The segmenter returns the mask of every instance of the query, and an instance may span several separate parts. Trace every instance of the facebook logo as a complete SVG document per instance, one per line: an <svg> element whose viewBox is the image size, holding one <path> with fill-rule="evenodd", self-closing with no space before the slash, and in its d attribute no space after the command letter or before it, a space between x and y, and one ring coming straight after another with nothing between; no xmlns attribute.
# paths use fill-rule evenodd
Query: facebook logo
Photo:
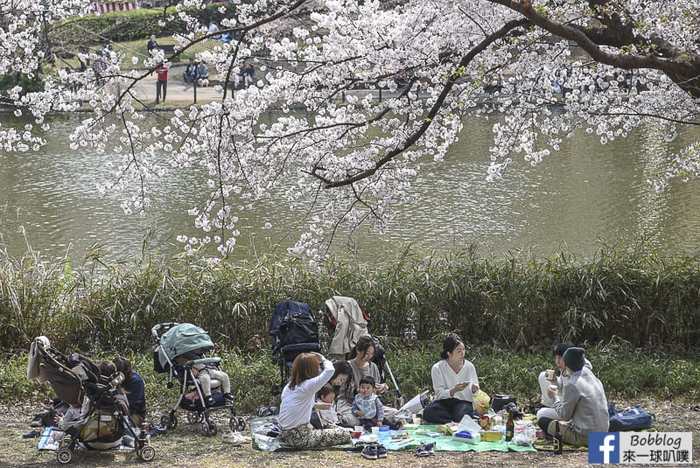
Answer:
<svg viewBox="0 0 700 468"><path fill-rule="evenodd" d="M620 463L620 436L618 432L590 432L588 438L588 445L589 451L588 462L591 464L615 464Z"/></svg>

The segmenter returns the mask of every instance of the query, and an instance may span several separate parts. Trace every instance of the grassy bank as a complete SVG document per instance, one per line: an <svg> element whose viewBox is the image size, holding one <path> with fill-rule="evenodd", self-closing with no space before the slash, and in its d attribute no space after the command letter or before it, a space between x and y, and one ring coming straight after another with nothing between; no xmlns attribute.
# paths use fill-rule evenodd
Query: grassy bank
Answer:
<svg viewBox="0 0 700 468"><path fill-rule="evenodd" d="M448 331L458 331L470 345L494 345L519 351L540 350L559 340L590 344L623 343L629 347L683 353L698 352L700 340L700 265L696 257L663 258L652 253L621 249L601 250L592 260L582 261L565 252L543 260L525 255L499 259L481 258L471 249L444 255L423 256L407 250L391 262L370 266L331 260L319 271L311 270L301 261L285 257L280 259L264 258L254 262L226 263L213 267L177 258L164 264L148 260L138 264L104 264L99 256L91 255L76 272L66 260L46 261L34 255L14 259L0 253L0 348L5 351L26 350L32 337L49 333L58 347L84 351L123 349L136 351L148 349L150 327L164 321L189 321L209 330L215 342L228 349L244 349L253 336L265 337L270 314L277 302L290 298L309 303L316 311L331 294L354 296L371 315L370 331L378 335L431 341Z"/></svg>
<svg viewBox="0 0 700 468"><path fill-rule="evenodd" d="M153 9L143 8L127 11L106 13L98 15L89 15L71 18L55 26L49 32L52 43L58 43L65 47L69 45L75 45L102 44L106 42L116 42L138 40L147 40L152 34L161 37L186 32L186 25L178 16L176 8L168 7L167 9L159 8ZM186 12L198 19L202 24L207 25L212 21L218 25L224 19L234 18L236 9L221 2L216 2L199 9L191 9ZM223 14L219 9L223 6L227 7Z"/></svg>
<svg viewBox="0 0 700 468"><path fill-rule="evenodd" d="M697 400L700 396L700 357L681 357L657 353L638 353L630 350L597 348L590 350L589 357L608 394L613 398L632 400L643 397L670 399ZM539 372L552 366L550 353L519 353L488 347L468 349L467 356L476 366L482 386L489 393L510 393L518 396L520 402L538 398L536 378ZM257 406L270 404L278 393L279 374L266 349L250 353L226 351L220 353L224 368L232 378L239 410L244 413L251 413ZM398 342L388 344L389 360L402 392L408 397L430 388L430 368L437 359L438 350L433 344L415 344L412 348ZM8 357L0 370L0 401L4 402L42 398L51 394L49 387L35 385L26 380L26 355L16 355ZM165 376L153 372L152 355L144 353L130 353L129 357L146 382L148 399L152 407L174 403L176 396L175 389L166 389ZM114 354L101 353L91 356L96 360L113 358Z"/></svg>

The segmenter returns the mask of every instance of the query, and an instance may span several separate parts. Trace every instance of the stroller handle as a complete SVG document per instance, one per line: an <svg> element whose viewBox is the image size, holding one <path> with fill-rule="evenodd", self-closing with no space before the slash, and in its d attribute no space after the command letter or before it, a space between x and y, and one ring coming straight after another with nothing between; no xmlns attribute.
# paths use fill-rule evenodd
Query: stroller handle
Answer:
<svg viewBox="0 0 700 468"><path fill-rule="evenodd" d="M151 334L153 338L157 341L159 341L162 334L180 323L176 322L163 322L165 323L160 323L153 326L151 330Z"/></svg>

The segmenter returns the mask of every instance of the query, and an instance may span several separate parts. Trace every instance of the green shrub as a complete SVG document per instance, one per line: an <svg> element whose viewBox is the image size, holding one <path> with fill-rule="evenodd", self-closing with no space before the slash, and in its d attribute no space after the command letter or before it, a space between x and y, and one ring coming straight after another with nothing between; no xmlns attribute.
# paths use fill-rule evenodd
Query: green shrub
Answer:
<svg viewBox="0 0 700 468"><path fill-rule="evenodd" d="M264 258L257 262L223 263L215 268L185 260L135 265L103 265L99 259L90 261L77 273L65 268L63 261L51 262L30 255L17 259L0 256L0 349L26 348L31 337L48 332L57 344L85 350L114 349L146 350L152 325L172 320L196 323L210 331L214 340L226 347L243 349L250 338L256 335L265 337L270 316L275 304L290 297L308 303L317 311L329 296L338 294L355 297L371 316L371 331L378 335L429 340L448 331L458 331L469 345L494 344L516 350L533 350L564 340L590 345L622 343L626 348L662 349L678 352L697 352L700 339L700 271L697 258L664 258L648 253L602 249L593 260L582 262L565 253L547 259L516 257L499 260L479 258L471 249L446 255L421 256L406 250L394 261L375 267L331 259L320 271L311 271L300 260Z"/></svg>

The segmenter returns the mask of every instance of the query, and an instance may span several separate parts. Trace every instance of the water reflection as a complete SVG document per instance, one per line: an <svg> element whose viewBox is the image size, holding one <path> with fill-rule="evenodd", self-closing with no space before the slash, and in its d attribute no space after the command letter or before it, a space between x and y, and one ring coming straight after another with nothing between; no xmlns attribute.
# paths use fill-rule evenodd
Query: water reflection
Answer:
<svg viewBox="0 0 700 468"><path fill-rule="evenodd" d="M657 174L667 156L691 139L689 134L667 144L661 131L650 128L635 133L631 138L602 145L582 131L562 143L560 151L535 168L517 161L504 180L490 184L485 180L492 121L474 120L466 124L460 142L452 148L444 163L423 162L424 171L414 184L419 196L416 203L403 209L389 225L384 237L363 228L350 240L340 237L335 247L338 252L352 247L362 259L386 258L388 252L397 251L402 243L411 242L420 247L444 249L476 242L484 253L500 254L513 249L530 249L545 256L563 245L580 255L590 255L603 240L611 243L644 237L666 253L695 253L700 239L700 201L695 183L672 185L666 193L655 193L646 181ZM187 211L202 182L193 174L178 173L161 180L162 190L153 196L153 208L145 218L123 215L116 196L98 197L94 181L104 177L110 156L71 151L66 143L71 121L67 118L56 119L48 146L33 154L0 154L0 240L14 256L26 250L23 228L32 247L50 255L62 255L68 247L78 257L93 243L101 244L111 259L123 259L139 255L147 232L149 246L157 253L171 255L182 251L175 238L179 233L194 234ZM268 251L270 244L281 243L281 250L294 241L299 229L299 213L289 211L284 203L273 199L241 219L243 235L236 255L240 258L253 255L250 232L260 250ZM274 224L272 229L264 230L266 221Z"/></svg>

